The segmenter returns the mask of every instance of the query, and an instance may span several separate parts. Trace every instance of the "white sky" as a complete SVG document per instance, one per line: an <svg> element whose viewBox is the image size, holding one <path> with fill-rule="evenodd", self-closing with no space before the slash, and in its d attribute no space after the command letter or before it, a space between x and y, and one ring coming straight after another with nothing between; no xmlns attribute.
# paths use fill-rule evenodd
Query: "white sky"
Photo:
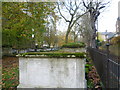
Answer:
<svg viewBox="0 0 120 90"><path fill-rule="evenodd" d="M115 32L116 30L116 26L115 28L117 17L118 19L118 3L120 0L107 0L105 1L110 1L110 5L107 7L105 11L101 13L98 19L98 31L101 32L105 32L107 30L109 32ZM62 22L58 24L58 30L62 31L66 31L67 27L67 25L65 21L63 20L60 21Z"/></svg>
<svg viewBox="0 0 120 90"><path fill-rule="evenodd" d="M120 0L111 0L111 4L110 5L105 11L106 12L101 13L100 17L99 15L98 23L99 21L98 27L98 31L101 32L105 32L107 30L109 32L115 32L116 30L116 26L115 28L117 17L118 19L118 1L120 1Z"/></svg>

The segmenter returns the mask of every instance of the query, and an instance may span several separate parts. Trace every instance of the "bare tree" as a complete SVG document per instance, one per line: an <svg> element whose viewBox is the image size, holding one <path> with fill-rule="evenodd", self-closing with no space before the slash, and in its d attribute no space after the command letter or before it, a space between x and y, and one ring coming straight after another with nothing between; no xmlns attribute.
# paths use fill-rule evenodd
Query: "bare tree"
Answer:
<svg viewBox="0 0 120 90"><path fill-rule="evenodd" d="M57 31L56 24L59 19L59 17L54 13L56 12L52 12L48 17L47 19L46 30L44 37L45 42L47 43L49 47L51 46L55 47L53 46L57 46L58 41L57 38L58 40L57 35Z"/></svg>
<svg viewBox="0 0 120 90"><path fill-rule="evenodd" d="M82 42L86 43L87 46L90 46L92 38L93 31L90 24L90 17L88 13L84 15L81 19L77 21L73 29L72 28L72 32L74 37L74 41L75 43L78 39L78 41L82 41Z"/></svg>
<svg viewBox="0 0 120 90"><path fill-rule="evenodd" d="M100 14L100 9L101 11L104 7L105 9L105 7L109 2L108 3L104 3L100 1L96 0L96 1L91 0L87 2L84 1L86 0L82 0L84 6L89 12L90 17L91 27L93 30L92 40L91 44L92 42L92 47L94 48L98 47L96 45L96 40L97 32L96 34L97 31L96 26L96 22L98 18L98 17Z"/></svg>
<svg viewBox="0 0 120 90"><path fill-rule="evenodd" d="M83 16L81 22L80 27L81 25L81 34L84 44L85 42L87 46L91 46L92 39L93 33L93 29L91 27L90 23L90 19L89 14L87 14Z"/></svg>
<svg viewBox="0 0 120 90"><path fill-rule="evenodd" d="M58 5L58 10L63 19L67 22L68 22L68 25L66 34L65 39L65 43L69 42L68 41L68 38L72 28L75 24L81 17L87 13L88 12L83 12L81 9L82 5L81 7L82 3L77 0L78 1L74 0L73 1L71 0L66 0L69 2L65 2L57 3ZM64 10L65 8L68 13L66 13L70 15L70 18L66 17L65 16L61 11L62 9L60 8L62 7L63 8L64 6ZM79 12L79 16L78 14ZM61 4L61 7L60 6ZM81 13L83 14L80 14Z"/></svg>
<svg viewBox="0 0 120 90"><path fill-rule="evenodd" d="M74 26L74 27L71 32L72 32L73 38L74 43L75 42L78 41L78 37L81 33L83 29L82 30L82 25L78 23L80 21L81 23L81 20L78 20ZM84 17L84 16L83 15L83 17Z"/></svg>

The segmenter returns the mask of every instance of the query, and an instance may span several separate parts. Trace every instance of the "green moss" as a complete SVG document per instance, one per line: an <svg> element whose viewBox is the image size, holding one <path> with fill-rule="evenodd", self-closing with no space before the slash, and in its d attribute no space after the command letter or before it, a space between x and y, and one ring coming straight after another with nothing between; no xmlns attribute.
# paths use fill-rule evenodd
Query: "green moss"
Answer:
<svg viewBox="0 0 120 90"><path fill-rule="evenodd" d="M78 43L68 43L63 45L62 48L80 48L85 47L85 44L82 42Z"/></svg>
<svg viewBox="0 0 120 90"><path fill-rule="evenodd" d="M37 55L51 57L64 57L62 58L67 57L72 57L85 58L85 53L81 53L75 52L77 53L67 52L27 52L29 53L24 53L19 56L33 55Z"/></svg>

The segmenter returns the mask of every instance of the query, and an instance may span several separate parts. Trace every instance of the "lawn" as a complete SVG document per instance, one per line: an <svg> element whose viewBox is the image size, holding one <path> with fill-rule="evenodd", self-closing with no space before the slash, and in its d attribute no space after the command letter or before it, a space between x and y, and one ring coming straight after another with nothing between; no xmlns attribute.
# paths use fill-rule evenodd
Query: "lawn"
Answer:
<svg viewBox="0 0 120 90"><path fill-rule="evenodd" d="M16 87L17 87L19 82L18 79L19 70L18 69L18 58L14 57L3 57L2 64L3 68L2 66L2 88L6 88L4 89L9 88L16 89Z"/></svg>

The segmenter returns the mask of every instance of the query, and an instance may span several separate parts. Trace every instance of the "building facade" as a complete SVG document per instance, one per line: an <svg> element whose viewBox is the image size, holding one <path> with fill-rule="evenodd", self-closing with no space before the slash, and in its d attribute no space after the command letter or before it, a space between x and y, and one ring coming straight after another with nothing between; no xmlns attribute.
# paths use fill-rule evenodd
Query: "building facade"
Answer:
<svg viewBox="0 0 120 90"><path fill-rule="evenodd" d="M119 36L120 34L120 0L118 3L118 16L116 24L116 31L118 34Z"/></svg>

